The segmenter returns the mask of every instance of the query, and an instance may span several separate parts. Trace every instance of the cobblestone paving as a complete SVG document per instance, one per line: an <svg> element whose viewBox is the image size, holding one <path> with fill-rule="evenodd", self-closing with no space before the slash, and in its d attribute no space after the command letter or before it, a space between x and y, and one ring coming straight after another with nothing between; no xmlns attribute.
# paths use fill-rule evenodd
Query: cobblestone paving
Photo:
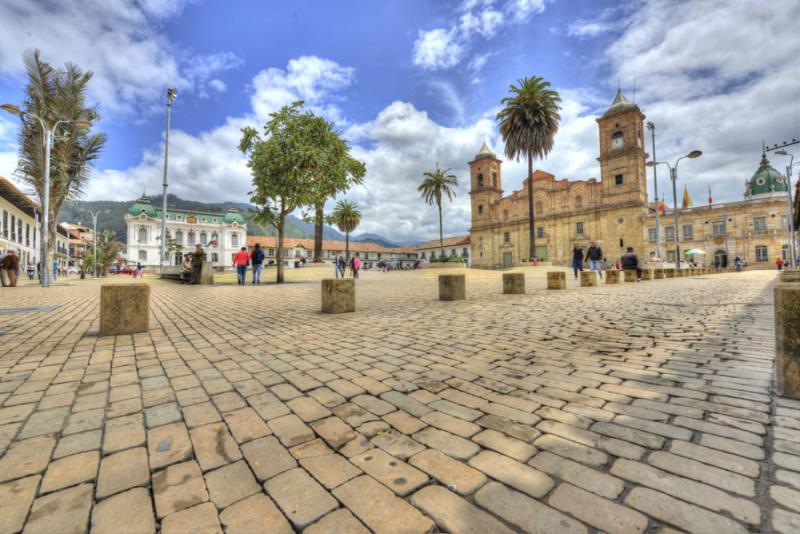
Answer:
<svg viewBox="0 0 800 534"><path fill-rule="evenodd" d="M149 334L97 338L99 283L78 280L47 290L28 286L0 292L0 436L0 532L244 532L589 532L798 532L800 528L800 403L773 395L774 328L770 293L776 272L728 274L584 288L571 282L567 291L545 291L544 269L528 269L526 295L501 295L500 272L469 272L467 301L437 302L436 272L368 273L358 283L358 312L335 317L319 314L319 282L241 288L236 286L192 287L153 283Z"/></svg>

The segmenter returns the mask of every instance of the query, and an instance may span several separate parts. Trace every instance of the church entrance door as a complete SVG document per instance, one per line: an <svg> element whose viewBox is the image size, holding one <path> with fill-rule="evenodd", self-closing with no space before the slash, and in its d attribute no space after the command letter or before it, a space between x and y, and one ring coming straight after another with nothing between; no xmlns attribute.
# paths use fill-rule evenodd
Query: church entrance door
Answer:
<svg viewBox="0 0 800 534"><path fill-rule="evenodd" d="M714 254L714 265L720 268L727 267L727 256L724 250L717 250Z"/></svg>
<svg viewBox="0 0 800 534"><path fill-rule="evenodd" d="M505 268L509 268L513 267L513 254L510 252L504 252L503 255L503 267Z"/></svg>

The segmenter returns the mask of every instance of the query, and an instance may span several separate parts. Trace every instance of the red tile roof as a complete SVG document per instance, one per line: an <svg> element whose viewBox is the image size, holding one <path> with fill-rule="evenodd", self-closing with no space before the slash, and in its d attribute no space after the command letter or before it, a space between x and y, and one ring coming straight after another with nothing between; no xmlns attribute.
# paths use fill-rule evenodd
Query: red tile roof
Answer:
<svg viewBox="0 0 800 534"><path fill-rule="evenodd" d="M470 235L463 235L465 236L448 237L443 240L443 247L466 246L470 245ZM427 242L417 247L417 251L435 249L440 248L440 239L436 239Z"/></svg>
<svg viewBox="0 0 800 534"><path fill-rule="evenodd" d="M349 245L351 252L390 253L417 253L415 248L386 247L373 243L350 241ZM247 246L251 248L257 243L263 248L277 248L277 237L273 236L247 236ZM285 249L301 247L313 252L314 246L314 240L288 237L284 237L284 245ZM345 251L345 241L323 240L322 245L322 250Z"/></svg>

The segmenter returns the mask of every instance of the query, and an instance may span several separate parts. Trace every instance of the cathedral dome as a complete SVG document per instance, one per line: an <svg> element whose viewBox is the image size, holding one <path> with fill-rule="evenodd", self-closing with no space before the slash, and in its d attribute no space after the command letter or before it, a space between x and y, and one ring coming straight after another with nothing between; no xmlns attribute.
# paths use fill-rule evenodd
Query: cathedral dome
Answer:
<svg viewBox="0 0 800 534"><path fill-rule="evenodd" d="M618 89L617 93L611 105L608 109L603 115L603 117L607 117L614 114L634 109L639 110L638 106L634 103L630 102L622 93L620 89Z"/></svg>
<svg viewBox="0 0 800 534"><path fill-rule="evenodd" d="M229 208L226 213L224 217L224 221L226 224L230 224L234 222L234 221L242 226L245 223L244 218L238 211L236 208Z"/></svg>
<svg viewBox="0 0 800 534"><path fill-rule="evenodd" d="M475 160L483 158L496 158L496 154L491 150L485 141L484 141L483 145L475 157Z"/></svg>
<svg viewBox="0 0 800 534"><path fill-rule="evenodd" d="M137 216L143 213L147 216L152 218L156 218L156 210L152 205L149 198L144 194L133 204L132 204L128 211L129 214L133 216Z"/></svg>
<svg viewBox="0 0 800 534"><path fill-rule="evenodd" d="M748 198L755 196L777 192L788 192L787 182L783 176L775 169L770 164L766 157L765 152L762 152L762 157L758 168L750 180L746 182L746 188L745 197Z"/></svg>

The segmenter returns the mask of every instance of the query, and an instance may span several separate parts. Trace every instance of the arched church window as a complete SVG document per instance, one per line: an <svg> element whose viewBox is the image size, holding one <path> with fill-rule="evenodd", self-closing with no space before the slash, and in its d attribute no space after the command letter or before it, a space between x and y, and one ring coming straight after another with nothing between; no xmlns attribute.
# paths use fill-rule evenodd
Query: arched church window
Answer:
<svg viewBox="0 0 800 534"><path fill-rule="evenodd" d="M574 200L575 208L581 208L582 206L582 197L579 195L577 195Z"/></svg>
<svg viewBox="0 0 800 534"><path fill-rule="evenodd" d="M175 240L177 244L181 244L182 245L184 241L184 236L182 230L177 230L175 236Z"/></svg>
<svg viewBox="0 0 800 534"><path fill-rule="evenodd" d="M623 145L623 141L624 135L622 131L618 131L612 134L611 143L611 148L614 149L621 148Z"/></svg>
<svg viewBox="0 0 800 534"><path fill-rule="evenodd" d="M138 237L138 242L141 243L146 243L147 241L147 230L144 226L139 228Z"/></svg>
<svg viewBox="0 0 800 534"><path fill-rule="evenodd" d="M497 187L497 173L492 173L492 183L493 187Z"/></svg>
<svg viewBox="0 0 800 534"><path fill-rule="evenodd" d="M239 235L235 233L231 236L232 247L238 247L239 245Z"/></svg>
<svg viewBox="0 0 800 534"><path fill-rule="evenodd" d="M200 237L200 242L202 245L206 245L207 243L207 236L206 232L201 232Z"/></svg>
<svg viewBox="0 0 800 534"><path fill-rule="evenodd" d="M543 211L543 205L542 201L536 201L535 204L535 212L541 214Z"/></svg>
<svg viewBox="0 0 800 534"><path fill-rule="evenodd" d="M482 174L478 174L477 181L478 187L481 188L484 186L484 178Z"/></svg>

